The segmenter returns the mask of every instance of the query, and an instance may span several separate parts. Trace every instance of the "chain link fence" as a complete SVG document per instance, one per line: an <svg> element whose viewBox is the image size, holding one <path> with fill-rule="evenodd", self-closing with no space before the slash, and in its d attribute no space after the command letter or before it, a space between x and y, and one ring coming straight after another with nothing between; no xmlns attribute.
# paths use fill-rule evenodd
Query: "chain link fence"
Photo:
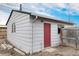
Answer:
<svg viewBox="0 0 79 59"><path fill-rule="evenodd" d="M77 28L70 28L66 29L62 29L62 36L63 42L62 40L63 44L74 47L78 49L79 49L79 29Z"/></svg>

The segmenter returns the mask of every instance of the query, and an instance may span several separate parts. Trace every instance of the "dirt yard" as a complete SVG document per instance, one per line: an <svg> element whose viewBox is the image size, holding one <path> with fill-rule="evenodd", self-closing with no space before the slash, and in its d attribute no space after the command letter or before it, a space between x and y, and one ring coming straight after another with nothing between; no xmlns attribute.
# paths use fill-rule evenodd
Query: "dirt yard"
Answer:
<svg viewBox="0 0 79 59"><path fill-rule="evenodd" d="M79 56L79 49L74 48L69 46L65 46L65 45L61 47L49 48L48 48L39 52L33 54L32 56ZM9 51L5 49L3 50L2 51L0 47L0 56L31 56L27 54L28 55L22 55L18 53L13 50L10 51L9 49ZM1 42L0 42L0 44L3 44ZM4 47L4 46L3 45L3 47ZM1 46L1 45L0 45L0 46Z"/></svg>
<svg viewBox="0 0 79 59"><path fill-rule="evenodd" d="M79 50L72 47L64 46L65 47L51 48L51 49L49 48L49 50L48 51L43 51L39 53L35 53L35 54L33 54L34 56L79 56ZM52 50L51 52L50 50ZM53 50L52 49L53 49Z"/></svg>
<svg viewBox="0 0 79 59"><path fill-rule="evenodd" d="M33 56L79 56L79 50L71 47L65 46L63 47L51 48L46 49L48 50L44 50L40 52L34 53ZM10 52L6 51L0 51L0 56L19 56L19 54L11 54ZM21 55L20 54L20 56L21 56Z"/></svg>

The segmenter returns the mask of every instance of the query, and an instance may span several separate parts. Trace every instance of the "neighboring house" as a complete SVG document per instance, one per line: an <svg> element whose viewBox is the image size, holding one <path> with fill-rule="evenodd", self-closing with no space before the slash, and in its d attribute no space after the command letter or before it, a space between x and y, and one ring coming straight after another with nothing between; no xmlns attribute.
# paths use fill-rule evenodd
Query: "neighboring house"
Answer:
<svg viewBox="0 0 79 59"><path fill-rule="evenodd" d="M7 37L7 26L3 25L0 25L0 39L3 40L1 39L6 39Z"/></svg>
<svg viewBox="0 0 79 59"><path fill-rule="evenodd" d="M6 24L7 26L7 38L9 42L19 49L27 53L30 53L37 52L48 47L52 47L59 46L61 41L61 37L60 39L59 34L60 33L58 29L59 27L59 25L65 25L63 26L68 25L74 26L73 25L73 23L71 23L59 20L56 20L52 18L45 16L42 15L42 16L38 14L30 13L16 10L12 10L12 11L8 20Z"/></svg>

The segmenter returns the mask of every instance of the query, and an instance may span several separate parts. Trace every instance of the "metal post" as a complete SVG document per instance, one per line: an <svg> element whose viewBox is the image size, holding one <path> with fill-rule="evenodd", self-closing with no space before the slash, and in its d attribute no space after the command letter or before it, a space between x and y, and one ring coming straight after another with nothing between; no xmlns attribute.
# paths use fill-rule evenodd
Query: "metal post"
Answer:
<svg viewBox="0 0 79 59"><path fill-rule="evenodd" d="M33 24L37 20L38 16L35 17L34 21L32 21L32 45L31 46L32 47L31 49L31 54L30 55L33 55ZM32 19L33 20L33 19Z"/></svg>
<svg viewBox="0 0 79 59"><path fill-rule="evenodd" d="M78 38L77 29L76 31L76 47L77 49L77 44Z"/></svg>
<svg viewBox="0 0 79 59"><path fill-rule="evenodd" d="M22 4L20 4L20 11L22 11Z"/></svg>
<svg viewBox="0 0 79 59"><path fill-rule="evenodd" d="M33 21L32 24L32 51L31 55L33 55Z"/></svg>
<svg viewBox="0 0 79 59"><path fill-rule="evenodd" d="M68 2L68 10L69 8L68 13L68 20L70 23L70 6Z"/></svg>

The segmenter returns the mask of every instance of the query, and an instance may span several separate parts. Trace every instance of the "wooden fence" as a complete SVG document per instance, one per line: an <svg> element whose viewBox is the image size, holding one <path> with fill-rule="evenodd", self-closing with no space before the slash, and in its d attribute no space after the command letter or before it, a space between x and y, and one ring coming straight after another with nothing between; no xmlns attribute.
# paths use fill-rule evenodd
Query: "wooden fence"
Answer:
<svg viewBox="0 0 79 59"><path fill-rule="evenodd" d="M6 39L7 35L7 30L6 32L7 28L5 27L0 27L0 39Z"/></svg>
<svg viewBox="0 0 79 59"><path fill-rule="evenodd" d="M62 40L63 44L67 44L66 45L74 47L79 49L79 29L77 28L70 28L66 29L62 29L63 37L62 35L63 42Z"/></svg>

